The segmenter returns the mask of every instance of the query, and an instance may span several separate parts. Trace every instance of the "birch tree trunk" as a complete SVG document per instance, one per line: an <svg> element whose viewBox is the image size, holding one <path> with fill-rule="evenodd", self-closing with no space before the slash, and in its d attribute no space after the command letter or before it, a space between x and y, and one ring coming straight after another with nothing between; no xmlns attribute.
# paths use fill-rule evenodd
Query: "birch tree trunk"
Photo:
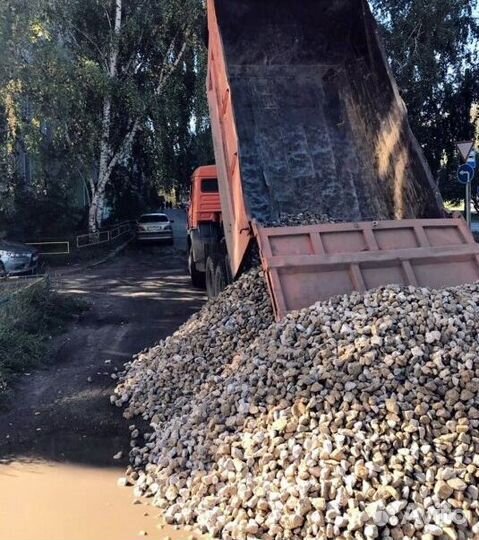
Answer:
<svg viewBox="0 0 479 540"><path fill-rule="evenodd" d="M92 191L91 202L89 210L89 233L96 233L101 225L103 216L106 192L106 188L115 166L127 156L136 135L140 128L140 118L131 119L126 134L114 153L110 141L112 117L112 97L111 92L106 95L103 103L102 126L100 149L100 156L97 183L91 186ZM161 95L168 81L179 65L184 56L187 46L187 39L182 43L174 60L172 60L178 39L174 37L164 57L164 62L159 74L159 79L154 92L157 96ZM121 31L122 27L122 0L115 0L115 19L108 64L108 76L112 87L118 73L118 61Z"/></svg>
<svg viewBox="0 0 479 540"><path fill-rule="evenodd" d="M98 203L96 207L96 221L100 226L103 217L104 203L105 202L106 186L111 176L113 170L117 163L124 159L128 154L134 139L139 129L140 125L138 120L136 120L126 134L120 147L112 157L106 168L103 178L103 182L101 186L101 190L97 189L98 197Z"/></svg>
<svg viewBox="0 0 479 540"><path fill-rule="evenodd" d="M100 147L100 154L98 178L95 188L92 194L91 203L89 211L89 231L94 234L101 225L105 195L106 186L110 177L112 169L109 163L111 156L110 134L112 105L111 90L104 98L102 120L102 131ZM118 70L118 60L122 19L122 0L115 0L115 19L110 51L108 75L111 87L116 78Z"/></svg>

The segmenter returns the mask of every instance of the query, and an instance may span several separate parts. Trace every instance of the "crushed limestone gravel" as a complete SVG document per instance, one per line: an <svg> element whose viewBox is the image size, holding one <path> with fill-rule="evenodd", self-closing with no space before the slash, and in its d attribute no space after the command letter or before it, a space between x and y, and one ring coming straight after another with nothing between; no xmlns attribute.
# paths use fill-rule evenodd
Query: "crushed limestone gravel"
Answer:
<svg viewBox="0 0 479 540"><path fill-rule="evenodd" d="M163 509L168 523L193 527L220 539L391 539L479 538L479 336L479 284L438 291L390 286L362 294L337 297L289 315L278 324L274 320L261 271L254 270L240 279L178 330L172 337L138 356L125 371L111 401L124 408L127 419L140 415L151 425L145 434L132 425L130 480L135 483L135 495L152 495L154 504Z"/></svg>

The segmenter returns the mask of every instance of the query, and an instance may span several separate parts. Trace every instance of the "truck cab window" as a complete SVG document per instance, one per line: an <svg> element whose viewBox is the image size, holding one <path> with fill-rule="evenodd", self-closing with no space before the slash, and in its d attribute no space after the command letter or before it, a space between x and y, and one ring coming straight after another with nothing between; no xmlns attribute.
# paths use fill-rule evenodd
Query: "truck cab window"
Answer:
<svg viewBox="0 0 479 540"><path fill-rule="evenodd" d="M201 185L201 189L202 193L218 193L218 183L217 179L203 179Z"/></svg>

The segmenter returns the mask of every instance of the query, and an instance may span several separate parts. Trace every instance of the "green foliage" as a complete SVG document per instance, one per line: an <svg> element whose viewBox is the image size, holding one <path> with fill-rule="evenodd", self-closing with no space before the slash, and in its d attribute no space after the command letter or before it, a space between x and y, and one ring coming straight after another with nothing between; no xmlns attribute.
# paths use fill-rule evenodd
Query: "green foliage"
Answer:
<svg viewBox="0 0 479 540"><path fill-rule="evenodd" d="M413 131L417 136L445 198L451 200L463 197L463 189L455 180L458 161L455 142L474 138L477 115L472 114L473 106L479 99L479 70L477 66L477 39L478 35L477 16L478 0L370 0L379 20L393 71L408 108Z"/></svg>
<svg viewBox="0 0 479 540"><path fill-rule="evenodd" d="M124 2L123 25L119 43L119 70L115 81L103 80L103 84L98 84L108 61L109 43L105 41L105 35L110 37L113 14L112 2L73 0L58 0L55 5L58 10L64 9L61 21L70 20L70 27L62 27L63 38L74 54L77 49L82 51L82 61L91 73L100 74L95 87L88 79L88 86L92 92L86 104L88 110L94 112L97 122L101 119L99 114L105 95L112 95L113 123L111 145L113 152L118 149L135 120L140 119L141 128L130 154L116 168L112 183L108 191L110 202L119 201L130 193L150 193L150 187L165 188L185 182L197 162L191 164L194 133L191 128L192 118L204 118L206 111L204 94L205 66L205 48L198 37L206 20L202 4L196 0L157 0L153 2L138 0ZM83 161L91 161L98 154L100 127L97 123L92 144L95 152ZM173 71L174 62L182 55L179 68ZM183 163L189 160L188 166L178 165L178 160ZM132 184L125 182L126 177L131 178ZM160 82L167 77L167 85Z"/></svg>
<svg viewBox="0 0 479 540"><path fill-rule="evenodd" d="M44 3L38 1L8 0L0 5L0 46L3 53L0 57L0 163L1 174L0 187L4 195L0 204L0 230L6 230L13 236L24 237L23 231L31 240L49 228L49 237L59 230L64 234L65 221L62 216L73 216L75 206L72 194L78 176L64 150L64 141L60 134L62 125L69 112L68 64L63 50L53 38L47 21L43 19ZM69 219L68 228L75 228L76 223ZM52 227L47 227L47 222L53 218Z"/></svg>
<svg viewBox="0 0 479 540"><path fill-rule="evenodd" d="M51 337L64 331L66 324L77 314L84 310L87 306L80 302L52 291L46 279L34 285L26 288L8 296L2 294L2 300L9 300L0 304L0 397L6 392L8 383L18 374L43 364L48 359L49 343ZM0 284L0 296L5 285Z"/></svg>
<svg viewBox="0 0 479 540"><path fill-rule="evenodd" d="M204 93L206 51L199 37L205 22L204 7L198 0L123 0L123 23L119 40L118 75L112 80L108 74L109 53L115 41L113 35L114 2L110 0L4 0L0 6L0 192L0 228L28 230L28 234L44 235L48 221L54 225L48 235L76 228L85 221L75 209L74 193L85 188L91 192L98 176L104 98L112 97L112 122L110 143L112 155L118 150L135 120L141 124L131 151L115 167L107 195L115 213L120 214L131 196L132 206L140 208L148 205L152 189L184 184L202 156L197 154L196 133L192 128L192 118L201 126L207 117ZM26 154L30 158L32 172L27 181L20 163ZM177 70L170 70L171 65L183 53ZM212 156L211 143L208 139L208 155ZM161 87L162 78L168 83ZM40 211L32 211L36 205Z"/></svg>

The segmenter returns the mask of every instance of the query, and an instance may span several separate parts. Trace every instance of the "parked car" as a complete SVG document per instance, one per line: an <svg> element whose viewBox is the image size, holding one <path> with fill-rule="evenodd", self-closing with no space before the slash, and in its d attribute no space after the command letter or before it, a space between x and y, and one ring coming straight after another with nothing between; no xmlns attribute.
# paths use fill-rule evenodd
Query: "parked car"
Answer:
<svg viewBox="0 0 479 540"><path fill-rule="evenodd" d="M38 272L40 265L40 260L38 250L30 246L21 243L4 240L0 240L0 276L11 275L19 275L34 274Z"/></svg>
<svg viewBox="0 0 479 540"><path fill-rule="evenodd" d="M156 241L160 240L165 241L169 244L173 244L174 238L172 224L174 221L169 219L167 215L163 213L150 213L141 215L137 222L137 227L136 232L138 241Z"/></svg>

